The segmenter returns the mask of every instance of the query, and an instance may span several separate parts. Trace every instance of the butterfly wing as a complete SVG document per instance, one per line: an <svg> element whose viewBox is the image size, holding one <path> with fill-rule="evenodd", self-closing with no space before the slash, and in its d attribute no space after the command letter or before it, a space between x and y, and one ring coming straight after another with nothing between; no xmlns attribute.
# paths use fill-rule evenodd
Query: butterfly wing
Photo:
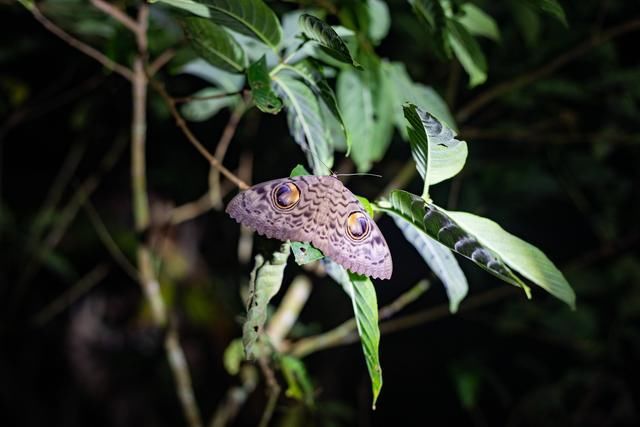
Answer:
<svg viewBox="0 0 640 427"><path fill-rule="evenodd" d="M337 178L329 176L301 176L291 178L279 179L258 184L238 194L227 206L226 212L237 221L270 238L298 241L311 243L329 257L351 271L376 278L389 279L392 272L392 260L386 241L375 223L367 214L358 200ZM290 185L295 184L294 192L299 192L295 204L289 207L279 206L279 192L283 185ZM350 226L364 232L356 237L349 230ZM357 217L358 222L349 221L353 217Z"/></svg>

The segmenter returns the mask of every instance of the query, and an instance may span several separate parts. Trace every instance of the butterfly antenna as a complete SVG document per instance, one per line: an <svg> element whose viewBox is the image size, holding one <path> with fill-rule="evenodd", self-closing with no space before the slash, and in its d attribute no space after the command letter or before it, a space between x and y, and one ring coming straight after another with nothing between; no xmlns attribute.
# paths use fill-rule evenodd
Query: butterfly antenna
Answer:
<svg viewBox="0 0 640 427"><path fill-rule="evenodd" d="M375 177L382 178L382 175L369 173L349 173L345 174L335 174L333 175L337 177L342 176L371 176Z"/></svg>

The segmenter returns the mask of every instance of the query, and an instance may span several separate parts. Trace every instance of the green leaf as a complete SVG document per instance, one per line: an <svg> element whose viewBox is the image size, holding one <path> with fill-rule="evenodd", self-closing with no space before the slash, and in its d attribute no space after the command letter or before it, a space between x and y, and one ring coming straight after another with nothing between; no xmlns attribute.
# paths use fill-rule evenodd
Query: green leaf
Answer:
<svg viewBox="0 0 640 427"><path fill-rule="evenodd" d="M298 22L305 35L310 39L316 42L320 45L322 51L338 61L353 65L356 69L362 67L356 62L349 51L348 47L332 27L321 20L309 14L302 14L299 19Z"/></svg>
<svg viewBox="0 0 640 427"><path fill-rule="evenodd" d="M366 198L362 196L355 195L355 196L358 200L369 216L373 218L374 214L373 208L371 202Z"/></svg>
<svg viewBox="0 0 640 427"><path fill-rule="evenodd" d="M294 255L295 261L298 265L302 265L323 259L324 255L321 251L309 243L299 242L291 242L291 250Z"/></svg>
<svg viewBox="0 0 640 427"><path fill-rule="evenodd" d="M367 0L369 19L368 36L376 45L387 36L391 24L391 20L388 6L383 0Z"/></svg>
<svg viewBox="0 0 640 427"><path fill-rule="evenodd" d="M197 122L207 120L215 115L222 109L236 104L240 99L240 95L234 95L205 99L198 99L227 94L226 90L208 87L201 90L191 95L194 99L184 104L181 109L183 116L188 120Z"/></svg>
<svg viewBox="0 0 640 427"><path fill-rule="evenodd" d="M297 164L292 170L289 176L291 177L302 176L306 176L311 175L311 173L307 171L305 167L301 164Z"/></svg>
<svg viewBox="0 0 640 427"><path fill-rule="evenodd" d="M225 350L223 357L223 363L226 370L229 374L234 376L238 374L240 369L240 366L245 357L244 354L244 349L242 339L238 338L232 340Z"/></svg>
<svg viewBox="0 0 640 427"><path fill-rule="evenodd" d="M529 48L534 47L540 38L541 26L541 21L539 15L529 6L523 2L510 2L511 12L512 12L514 21L517 26L522 37L523 37Z"/></svg>
<svg viewBox="0 0 640 427"><path fill-rule="evenodd" d="M433 272L442 282L445 288L449 301L449 308L452 313L456 313L460 303L468 293L468 284L466 278L453 254L449 249L406 221L397 216L393 216L394 221L403 234L406 240L411 243L422 257Z"/></svg>
<svg viewBox="0 0 640 427"><path fill-rule="evenodd" d="M463 228L447 215L446 211L433 204L425 202L422 198L402 190L397 190L392 192L388 201L377 203L378 209L398 217L415 227L421 232L441 243L455 252L469 259L482 268L499 278L511 284L522 288L529 297L530 289L520 278L513 273L499 255L488 247L484 246L471 232Z"/></svg>
<svg viewBox="0 0 640 427"><path fill-rule="evenodd" d="M269 301L274 297L279 290L281 286L286 265L290 250L290 243L283 243L278 251L274 252L271 260L265 262L264 258L260 255L256 255L254 268L251 274L250 291L247 314L247 318L243 326L243 335L242 340L247 360L254 360L260 356L260 345L258 341L262 334L267 317L267 309Z"/></svg>
<svg viewBox="0 0 640 427"><path fill-rule="evenodd" d="M205 18L209 18L216 23L261 41L275 50L278 46L282 37L282 29L275 13L261 0L201 0L197 1L189 0L155 0L188 11L194 14Z"/></svg>
<svg viewBox="0 0 640 427"><path fill-rule="evenodd" d="M214 67L202 59L198 58L185 64L180 70L181 73L193 75L219 87L230 93L239 91L244 87L245 77L243 74L230 73Z"/></svg>
<svg viewBox="0 0 640 427"><path fill-rule="evenodd" d="M326 175L330 172L326 169L333 165L333 155L331 147L324 135L324 127L319 103L312 91L304 83L284 75L278 74L272 77L278 89L279 94L284 98L290 132L297 144L302 148L315 175Z"/></svg>
<svg viewBox="0 0 640 427"><path fill-rule="evenodd" d="M279 359L279 363L284 377L287 384L286 396L303 402L309 406L313 406L314 402L314 389L304 364L301 360L295 357L287 355L281 355Z"/></svg>
<svg viewBox="0 0 640 427"><path fill-rule="evenodd" d="M372 407L374 408L382 386L382 375L379 357L379 348L380 334L378 324L378 307L375 289L371 280L367 277L348 272L344 268L333 262L328 262L327 267L327 272L334 280L340 284L351 299L358 331L372 385L373 398Z"/></svg>
<svg viewBox="0 0 640 427"><path fill-rule="evenodd" d="M467 147L466 142L455 138L455 133L428 113L411 104L405 104L403 108L405 117L410 125L408 129L410 143L413 157L417 168L424 180L424 185L422 197L429 201L429 186L455 176L463 167L467 156Z"/></svg>
<svg viewBox="0 0 640 427"><path fill-rule="evenodd" d="M500 32L494 19L489 15L473 3L465 3L460 6L464 16L457 18L457 21L465 27L472 34L486 37L497 42L500 40Z"/></svg>
<svg viewBox="0 0 640 427"><path fill-rule="evenodd" d="M429 34L434 40L436 51L442 56L448 58L451 56L451 47L447 38L446 17L445 11L440 0L408 0L413 7L414 13L426 24L426 28Z"/></svg>
<svg viewBox="0 0 640 427"><path fill-rule="evenodd" d="M464 26L452 19L447 19L447 36L453 51L470 78L470 87L476 86L485 82L487 77L487 65L485 57L478 43Z"/></svg>
<svg viewBox="0 0 640 427"><path fill-rule="evenodd" d="M268 72L266 62L266 57L262 56L259 60L250 65L247 71L248 82L251 89L254 102L260 110L267 113L276 114L282 109L283 104L281 100L273 91L271 87L271 79Z"/></svg>
<svg viewBox="0 0 640 427"><path fill-rule="evenodd" d="M575 309L575 293L561 272L548 258L545 254L536 247L521 239L507 232L496 223L488 219L464 212L448 212L448 214L457 224L475 235L480 243L489 248L501 256L504 261L512 268L530 280L570 306Z"/></svg>
<svg viewBox="0 0 640 427"><path fill-rule="evenodd" d="M383 70L387 76L387 80L393 83L394 89L392 92L394 108L393 113L396 126L402 134L405 140L408 136L402 105L408 102L414 104L421 109L429 113L443 123L453 130L457 130L457 126L453 117L446 103L434 89L428 86L413 82L406 70L404 64L396 62L393 63L383 62Z"/></svg>
<svg viewBox="0 0 640 427"><path fill-rule="evenodd" d="M312 59L305 59L292 66L287 66L283 67L283 71L290 71L302 79L305 83L324 103L329 110L338 121L343 131L347 147L347 152L349 152L351 145L349 135L345 126L342 114L340 110L336 96L333 90L329 85L323 75L318 65Z"/></svg>
<svg viewBox="0 0 640 427"><path fill-rule="evenodd" d="M245 69L247 61L242 47L221 27L205 19L193 17L183 19L183 25L185 33L196 53L211 64L226 71L239 73Z"/></svg>
<svg viewBox="0 0 640 427"><path fill-rule="evenodd" d="M544 12L558 19L563 25L568 26L565 13L560 3L556 0L524 0L525 3L529 5L533 8Z"/></svg>

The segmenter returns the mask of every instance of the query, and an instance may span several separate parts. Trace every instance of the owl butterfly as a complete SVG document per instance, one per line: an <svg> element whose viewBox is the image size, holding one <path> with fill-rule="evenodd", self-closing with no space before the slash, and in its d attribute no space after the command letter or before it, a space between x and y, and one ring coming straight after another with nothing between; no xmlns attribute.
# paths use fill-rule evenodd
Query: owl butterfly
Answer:
<svg viewBox="0 0 640 427"><path fill-rule="evenodd" d="M310 243L336 262L355 273L362 274L376 278L389 279L392 273L392 259L386 242L375 222L370 218L357 198L334 176L299 176L260 183L236 195L227 206L226 212L238 222L253 229L265 237Z"/></svg>

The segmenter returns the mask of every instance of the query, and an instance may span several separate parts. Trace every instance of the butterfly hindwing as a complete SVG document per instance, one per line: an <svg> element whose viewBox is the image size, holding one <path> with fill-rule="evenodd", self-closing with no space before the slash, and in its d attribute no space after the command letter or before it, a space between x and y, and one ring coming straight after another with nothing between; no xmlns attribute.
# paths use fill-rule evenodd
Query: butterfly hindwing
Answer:
<svg viewBox="0 0 640 427"><path fill-rule="evenodd" d="M374 221L370 218L358 200L335 176L299 176L264 182L238 194L228 205L226 211L237 221L270 238L306 242L310 243L322 251L325 255L354 272L377 278L389 279L392 271L391 255L385 240Z"/></svg>

